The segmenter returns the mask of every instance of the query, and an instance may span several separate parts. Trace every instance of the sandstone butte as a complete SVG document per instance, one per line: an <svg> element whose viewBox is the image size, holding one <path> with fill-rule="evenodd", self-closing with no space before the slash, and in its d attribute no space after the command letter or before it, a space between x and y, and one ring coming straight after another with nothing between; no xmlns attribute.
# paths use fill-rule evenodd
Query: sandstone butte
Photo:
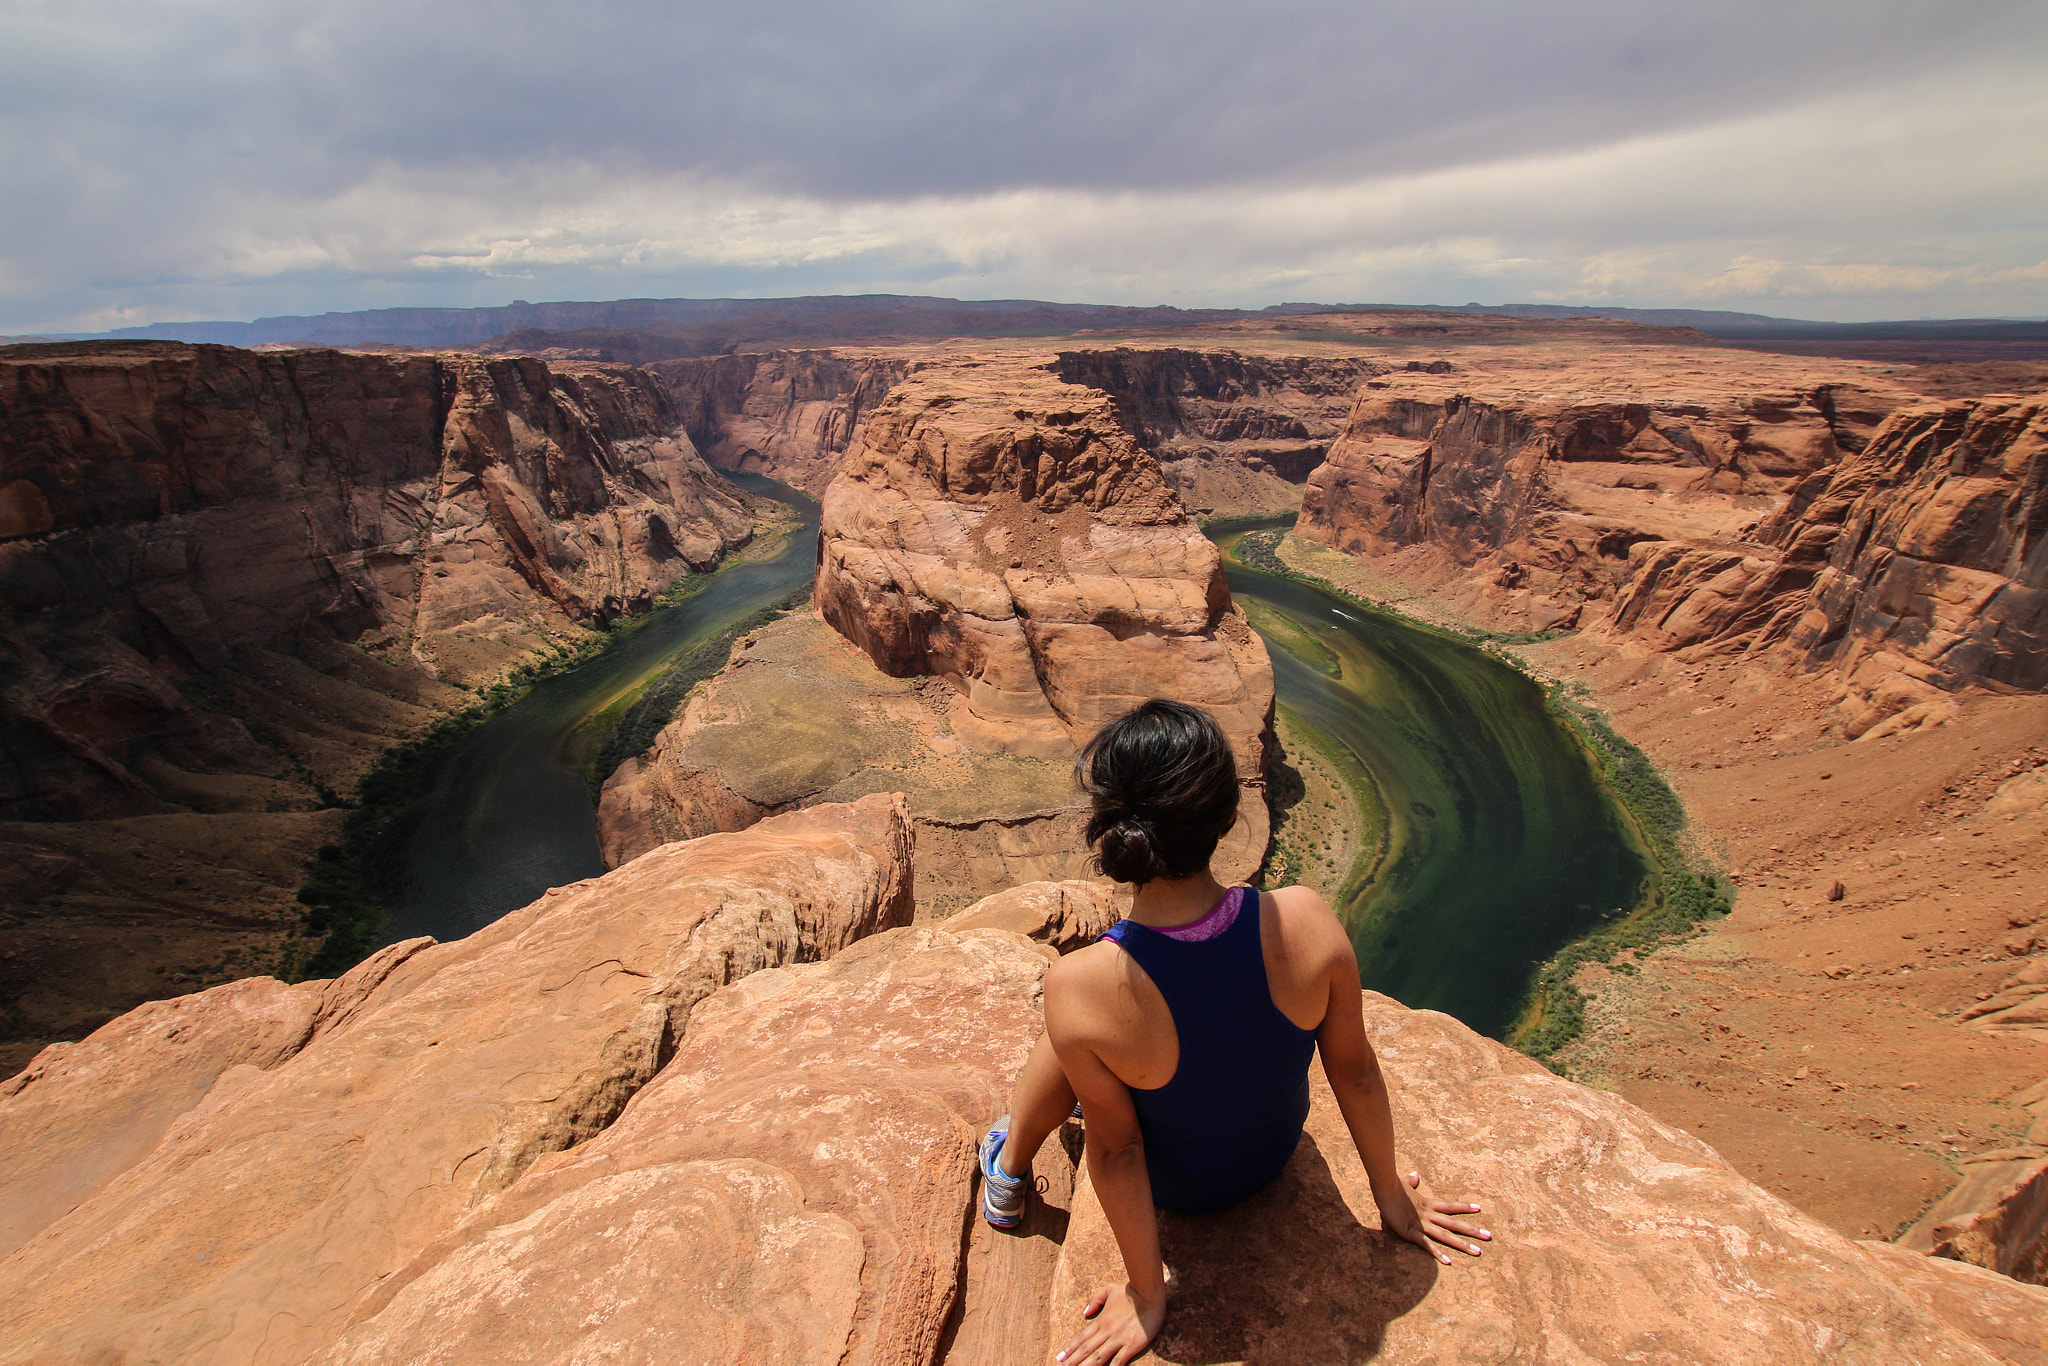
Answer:
<svg viewBox="0 0 2048 1366"><path fill-rule="evenodd" d="M1231 735L1245 792L1243 818L1222 853L1227 876L1250 876L1269 841L1264 787L1273 711L1271 660L1229 595L1218 551L1196 526L1106 395L1029 366L967 362L918 368L875 407L824 497L815 598L818 613L853 649L815 626L789 621L757 634L645 752L608 779L600 806L600 839L613 866L666 840L741 828L769 812L882 787L905 789L917 818L920 861L933 872L933 910L951 910L1014 881L1086 872L1071 760L1101 722L1154 695L1205 705Z"/></svg>
<svg viewBox="0 0 2048 1366"><path fill-rule="evenodd" d="M558 890L458 944L400 943L331 983L248 981L138 1008L79 1043L49 1048L0 1101L8 1152L67 1152L70 1160L6 1173L9 1255L0 1261L1 1361L1042 1361L1117 1255L1066 1133L1041 1159L1046 1193L1021 1236L994 1235L973 1214L973 1146L1036 1035L1050 939L1107 921L1109 906L1082 886L1024 888L941 927L908 927L909 829L902 802L879 794L661 848L599 879ZM1566 1360L1995 1362L2048 1360L2048 1293L1979 1268L1847 1239L1747 1181L1708 1147L1614 1096L1564 1080L1447 1018L1368 995L1364 1006L1391 1080L1403 1162L1482 1200L1499 1238L1483 1259L1446 1268L1383 1234L1331 1098L1319 1082L1307 1135L1280 1182L1233 1212L1164 1225L1175 1288L1160 1361Z"/></svg>

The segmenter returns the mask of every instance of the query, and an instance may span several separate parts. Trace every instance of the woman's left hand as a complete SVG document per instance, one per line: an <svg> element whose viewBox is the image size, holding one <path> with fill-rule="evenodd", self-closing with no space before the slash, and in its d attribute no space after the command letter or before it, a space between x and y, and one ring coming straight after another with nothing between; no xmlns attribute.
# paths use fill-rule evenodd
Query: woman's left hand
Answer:
<svg viewBox="0 0 2048 1366"><path fill-rule="evenodd" d="M1439 1200L1421 1190L1422 1182L1419 1172L1411 1171L1405 1178L1406 1189L1398 1191L1393 1199L1379 1203L1384 1229L1422 1248L1446 1266L1452 1261L1437 1244L1478 1256L1482 1253L1480 1242L1493 1239L1490 1231L1454 1216L1480 1213L1481 1208L1478 1204Z"/></svg>

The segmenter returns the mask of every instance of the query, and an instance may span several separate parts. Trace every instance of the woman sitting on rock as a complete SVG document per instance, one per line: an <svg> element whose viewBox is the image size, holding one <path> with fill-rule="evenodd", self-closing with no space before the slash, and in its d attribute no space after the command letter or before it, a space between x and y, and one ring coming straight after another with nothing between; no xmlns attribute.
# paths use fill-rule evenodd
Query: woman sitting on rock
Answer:
<svg viewBox="0 0 2048 1366"><path fill-rule="evenodd" d="M1079 769L1094 808L1086 832L1104 874L1137 887L1129 917L1049 970L1044 989L1046 1029L1023 1068L1006 1115L980 1144L984 1216L999 1229L1022 1220L1035 1152L1059 1123L1085 1110L1087 1171L1122 1253L1128 1283L1099 1290L1084 1312L1089 1321L1056 1359L1071 1366L1118 1366L1141 1353L1159 1331L1167 1311L1155 1206L1176 1213L1203 1213L1235 1204L1278 1178L1297 1147L1309 1109L1308 1066L1316 1050L1360 1155L1386 1230L1450 1261L1436 1243L1477 1256L1490 1233L1457 1219L1480 1206L1436 1200L1421 1192L1419 1175L1397 1173L1387 1088L1364 1028L1358 969L1349 938L1323 898L1306 887L1264 892L1220 885L1208 866L1218 842L1235 821L1240 792L1229 742L1210 714L1186 704L1153 700L1105 726L1081 755Z"/></svg>

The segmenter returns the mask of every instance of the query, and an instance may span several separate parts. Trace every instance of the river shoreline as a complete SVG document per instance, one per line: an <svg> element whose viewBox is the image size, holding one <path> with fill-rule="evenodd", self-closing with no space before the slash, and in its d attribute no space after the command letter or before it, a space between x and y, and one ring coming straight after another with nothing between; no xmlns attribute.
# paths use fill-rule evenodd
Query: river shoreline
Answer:
<svg viewBox="0 0 2048 1366"><path fill-rule="evenodd" d="M498 681L478 689L480 699L435 721L425 733L385 749L359 785L337 841L320 848L297 897L306 909L298 940L286 940L275 974L288 981L338 975L381 944L424 932L443 939L459 937L445 921L422 917L407 904L416 901L417 851L434 797L451 786L447 771L483 728L501 720L541 689L562 687L561 680L631 650L652 658L570 727L568 761L580 771L606 737L602 733L575 745L611 702L639 695L692 640L651 648L642 635L657 622L686 609L732 571L788 557L806 522L793 494L756 475L737 480L782 506L763 509L747 544L728 553L712 571L678 577L645 612L615 620L571 647L558 647L551 656L522 663ZM474 916L465 934L496 916ZM530 897L499 906L499 915Z"/></svg>
<svg viewBox="0 0 2048 1366"><path fill-rule="evenodd" d="M1851 1237L1892 1238L1914 1223L1974 1160L2004 1152L2048 1152L2027 1139L2035 1116L2017 1102L2048 1074L2048 1043L1971 1029L1960 1016L2025 964L2048 873L2048 806L2016 799L2011 788L2048 761L2048 697L1962 697L1959 717L1937 731L1849 743L1834 724L1837 686L1828 672L1801 672L1772 657L1674 658L1608 633L1594 603L1583 630L1535 644L1495 647L1545 684L1591 701L1619 737L1642 751L1684 804L1689 854L1725 871L1733 912L1615 965L1583 963L1571 979L1584 996L1583 1033L1552 1055L1574 1079L1614 1091L1665 1121L1699 1135L1749 1177ZM1391 611L1430 601L1431 583L1401 584L1385 561L1358 563L1393 586Z"/></svg>
<svg viewBox="0 0 2048 1366"><path fill-rule="evenodd" d="M1366 985L1413 1006L1445 1010L1483 1032L1504 1037L1524 1015L1531 981L1551 958L1595 930L1625 919L1650 873L1647 848L1598 776L1581 737L1563 722L1527 673L1463 635L1392 614L1276 565L1267 545L1279 528L1240 525L1211 530L1226 552L1233 593L1268 640L1283 708L1297 740L1312 738L1353 790L1345 805L1361 813L1384 810L1386 823L1371 860L1350 859L1362 872L1332 867L1332 833L1319 827L1296 839L1282 811L1280 859L1330 900L1350 927Z"/></svg>

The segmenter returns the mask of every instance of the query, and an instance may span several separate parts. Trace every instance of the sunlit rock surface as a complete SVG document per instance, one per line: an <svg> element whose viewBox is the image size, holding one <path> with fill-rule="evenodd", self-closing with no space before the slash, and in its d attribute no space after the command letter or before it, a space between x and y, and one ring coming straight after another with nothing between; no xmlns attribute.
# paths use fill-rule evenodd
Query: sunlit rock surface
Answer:
<svg viewBox="0 0 2048 1366"><path fill-rule="evenodd" d="M271 1020L236 1018L241 993L276 994L244 983L216 989L184 1011L158 1003L114 1022L88 1041L46 1052L0 1106L11 1162L62 1171L62 1154L82 1150L94 1170L68 1179L80 1203L45 1200L34 1212L42 1227L0 1264L0 1308L9 1326L0 1360L123 1359L305 1362L381 1307L422 1255L563 1153L606 1131L637 1092L670 1062L699 1002L721 986L768 966L826 958L863 936L910 920L910 828L900 802L880 794L859 803L791 814L744 832L665 848L604 879L557 890L457 944L418 939L393 946L335 983L291 988L298 1010L271 1006ZM154 1028L183 1014L194 1027L179 1039ZM197 1056L166 1066L182 1042Z"/></svg>
<svg viewBox="0 0 2048 1366"><path fill-rule="evenodd" d="M1037 1362L1072 1329L1085 1290L1118 1273L1113 1243L1064 1131L1038 1157L1041 1192L1021 1235L997 1235L976 1218L973 1150L1040 1030L1040 984L1056 945L1003 929L895 928L909 875L902 808L881 796L662 849L597 880L560 891L458 945L401 944L341 982L290 989L333 1008L236 1023L232 1007L177 1003L195 1056L226 1066L207 1088L192 1067L162 1071L164 1005L117 1022L81 1051L52 1058L0 1105L0 1125L39 1105L40 1128L9 1128L13 1156L71 1141L64 1120L129 1132L136 1152L0 1263L5 1361L145 1359L271 1362L706 1360ZM1281 1181L1232 1212L1164 1223L1175 1290L1161 1360L2037 1361L2048 1348L2048 1294L1981 1269L1845 1239L1750 1184L1707 1147L1610 1095L1563 1080L1447 1018L1366 996L1367 1019L1391 1081L1402 1163L1479 1202L1497 1237L1484 1258L1445 1268L1382 1233L1354 1153L1320 1080L1307 1137ZM81 1070L88 1062L129 1099L108 1107ZM156 1113L136 1103L159 1076ZM965 916L1016 912L995 899Z"/></svg>
<svg viewBox="0 0 2048 1366"><path fill-rule="evenodd" d="M1846 729L1853 735L1943 720L1954 711L1949 694L1972 686L2035 691L2048 684L2048 541L2040 534L2048 496L2048 400L2037 397L1918 405L1895 412L1866 447L1809 476L1756 535L1772 549L1752 552L1645 543L1631 549L1631 575L1615 608L1615 625L1667 649L1762 650L1782 643L1812 667L1832 667L1844 679Z"/></svg>

